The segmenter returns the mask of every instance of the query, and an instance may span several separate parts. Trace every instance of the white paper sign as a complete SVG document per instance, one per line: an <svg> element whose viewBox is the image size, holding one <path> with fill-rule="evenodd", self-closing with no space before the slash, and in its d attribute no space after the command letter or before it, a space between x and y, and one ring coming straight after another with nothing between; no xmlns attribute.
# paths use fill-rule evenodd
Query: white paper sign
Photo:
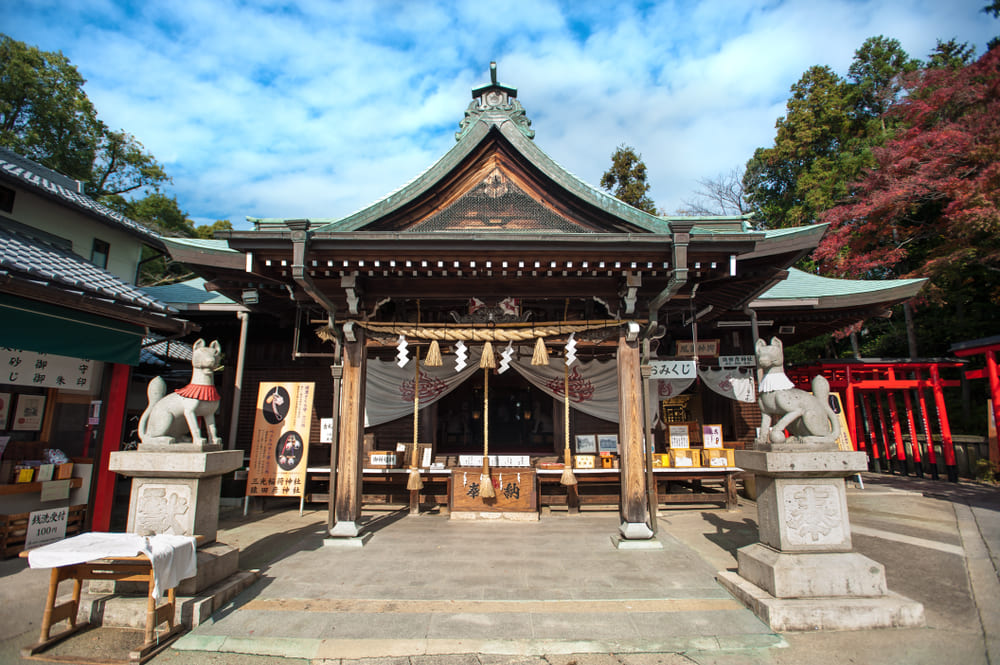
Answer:
<svg viewBox="0 0 1000 665"><path fill-rule="evenodd" d="M689 431L687 425L669 425L669 438L670 448L689 448L690 446Z"/></svg>
<svg viewBox="0 0 1000 665"><path fill-rule="evenodd" d="M68 499L71 487L71 479L63 479L61 480L51 480L47 482L43 482L40 494L40 501L44 502Z"/></svg>
<svg viewBox="0 0 1000 665"><path fill-rule="evenodd" d="M68 506L31 512L25 538L25 549L29 549L64 539L68 518Z"/></svg>
<svg viewBox="0 0 1000 665"><path fill-rule="evenodd" d="M674 379L695 378L697 369L693 361L684 360L686 361L651 361L650 366L651 370L650 375L650 379Z"/></svg>
<svg viewBox="0 0 1000 665"><path fill-rule="evenodd" d="M320 443L333 443L333 418L320 418Z"/></svg>
<svg viewBox="0 0 1000 665"><path fill-rule="evenodd" d="M756 364L756 359L754 355L732 355L730 356L720 356L718 359L718 366L729 368L734 367L754 367Z"/></svg>
<svg viewBox="0 0 1000 665"><path fill-rule="evenodd" d="M3 369L2 383L25 386L56 388L68 390L89 390L99 377L94 377L96 361L15 349L0 347L0 365Z"/></svg>

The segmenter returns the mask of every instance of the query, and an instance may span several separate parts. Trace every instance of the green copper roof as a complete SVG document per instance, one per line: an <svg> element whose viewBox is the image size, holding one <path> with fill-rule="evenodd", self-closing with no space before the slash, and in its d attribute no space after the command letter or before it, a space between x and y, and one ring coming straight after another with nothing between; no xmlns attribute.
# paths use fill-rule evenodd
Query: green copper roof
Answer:
<svg viewBox="0 0 1000 665"><path fill-rule="evenodd" d="M205 280L201 278L194 278L189 280L168 285L141 288L141 290L151 296L163 302L175 305L232 305L237 303L220 293L207 291L205 287Z"/></svg>
<svg viewBox="0 0 1000 665"><path fill-rule="evenodd" d="M200 251L226 253L239 253L238 251L230 248L226 240L191 238L163 237L162 240L168 247L174 246L200 250Z"/></svg>
<svg viewBox="0 0 1000 665"><path fill-rule="evenodd" d="M927 280L922 278L881 280L859 280L832 278L815 275L793 268L788 268L789 274L787 279L777 284L759 297L758 301L771 301L851 296L866 294L892 295L902 297L911 297L917 293Z"/></svg>

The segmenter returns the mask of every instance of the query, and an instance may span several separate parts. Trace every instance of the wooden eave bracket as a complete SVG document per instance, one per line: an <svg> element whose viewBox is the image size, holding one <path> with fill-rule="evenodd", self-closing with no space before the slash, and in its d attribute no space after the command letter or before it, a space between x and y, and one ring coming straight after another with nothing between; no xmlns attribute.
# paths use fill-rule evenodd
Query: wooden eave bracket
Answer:
<svg viewBox="0 0 1000 665"><path fill-rule="evenodd" d="M341 287L345 290L347 301L348 314L355 316L359 315L363 290L358 277L358 273L355 272L350 275L346 275L341 278Z"/></svg>
<svg viewBox="0 0 1000 665"><path fill-rule="evenodd" d="M634 314L637 297L637 292L642 284L642 278L640 273L633 273L629 271L625 275L626 279L622 295L625 305L625 314L629 315Z"/></svg>

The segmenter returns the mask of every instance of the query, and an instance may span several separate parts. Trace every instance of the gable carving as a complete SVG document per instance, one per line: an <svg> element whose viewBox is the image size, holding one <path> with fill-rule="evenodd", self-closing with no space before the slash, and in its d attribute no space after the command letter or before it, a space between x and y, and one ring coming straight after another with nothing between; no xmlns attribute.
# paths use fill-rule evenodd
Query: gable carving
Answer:
<svg viewBox="0 0 1000 665"><path fill-rule="evenodd" d="M449 206L412 226L409 232L462 231L504 231L579 233L592 231L559 215L533 198L500 168L495 167L478 183Z"/></svg>

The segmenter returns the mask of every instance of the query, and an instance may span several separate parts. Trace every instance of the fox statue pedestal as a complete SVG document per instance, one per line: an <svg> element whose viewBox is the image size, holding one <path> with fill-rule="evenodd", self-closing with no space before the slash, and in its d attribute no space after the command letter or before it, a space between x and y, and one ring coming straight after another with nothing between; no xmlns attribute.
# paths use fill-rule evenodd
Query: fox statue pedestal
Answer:
<svg viewBox="0 0 1000 665"><path fill-rule="evenodd" d="M719 572L718 581L776 631L835 630L924 626L923 605L887 590L883 565L853 550L846 498L845 478L868 468L865 452L788 452L736 451L736 466L756 475L759 542L737 550L738 573Z"/></svg>
<svg viewBox="0 0 1000 665"><path fill-rule="evenodd" d="M143 450L141 445L139 450L112 452L109 469L132 479L127 531L141 535L166 533L177 535L195 535L204 537L203 544L216 540L220 499L221 476L243 466L243 450L177 451Z"/></svg>

